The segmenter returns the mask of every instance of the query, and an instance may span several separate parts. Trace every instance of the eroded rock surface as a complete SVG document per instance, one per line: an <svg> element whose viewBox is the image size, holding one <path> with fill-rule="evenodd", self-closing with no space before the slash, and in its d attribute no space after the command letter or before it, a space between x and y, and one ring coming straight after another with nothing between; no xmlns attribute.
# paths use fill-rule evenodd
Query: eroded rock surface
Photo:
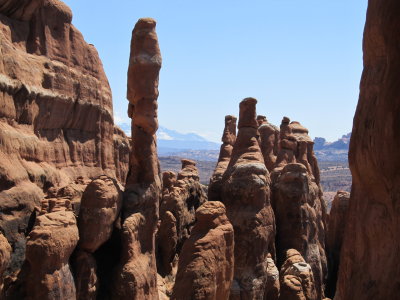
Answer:
<svg viewBox="0 0 400 300"><path fill-rule="evenodd" d="M234 271L234 237L233 228L226 216L225 206L220 202L216 201L209 201L198 208L196 212L196 217L197 221L192 231L189 239L185 242L179 258L178 270L175 285L171 299L183 300L204 299L216 300L219 299L228 299Z"/></svg>
<svg viewBox="0 0 400 300"><path fill-rule="evenodd" d="M267 168L271 173L275 165L279 149L279 129L275 126L271 124L267 121L266 117L260 115L256 117L259 126L258 130L260 135L260 146L264 159L265 164Z"/></svg>
<svg viewBox="0 0 400 300"><path fill-rule="evenodd" d="M159 251L158 255L159 265L159 272L164 276L171 273L174 261L176 257L180 252L184 243L189 237L196 220L195 215L196 210L207 200L207 196L203 186L200 184L198 170L195 162L191 160L183 159L181 171L176 175L171 172L164 172L163 177L164 181L162 199L160 207L160 221L159 232L157 238L157 246Z"/></svg>
<svg viewBox="0 0 400 300"><path fill-rule="evenodd" d="M225 118L225 125L223 133L222 140L223 144L221 146L218 161L213 174L210 180L208 191L208 201L220 201L222 185L222 178L228 166L232 154L233 146L236 140L236 124L237 118L228 114Z"/></svg>
<svg viewBox="0 0 400 300"><path fill-rule="evenodd" d="M326 242L328 257L329 274L328 278L327 295L333 298L335 292L337 279L337 275L339 267L340 261L340 254L343 241L343 237L345 232L345 228L348 217L347 215L349 206L350 193L343 191L338 191L334 198L328 219L328 229L326 238Z"/></svg>
<svg viewBox="0 0 400 300"><path fill-rule="evenodd" d="M274 252L275 224L274 214L270 204L269 172L265 166L264 161L258 142L258 124L256 120L256 106L257 100L253 98L246 98L240 104L239 130L237 138L233 148L231 160L223 177L222 200L226 207L228 217L233 226L235 235L235 266L234 279L231 290L230 299L262 299L267 283L267 258L268 252Z"/></svg>
<svg viewBox="0 0 400 300"><path fill-rule="evenodd" d="M120 210L122 203L122 193L118 184L115 180L106 176L100 176L91 182L87 187L82 197L80 211L78 219L78 225L80 238L78 247L90 253L94 252L110 238L114 227L114 223L119 215Z"/></svg>
<svg viewBox="0 0 400 300"><path fill-rule="evenodd" d="M279 170L275 170L273 174L273 202L277 229L276 244L278 263L280 265L284 262L287 249L295 249L301 253L305 260L312 268L318 297L322 297L324 293L325 284L327 273L327 260L325 250L325 224L323 211L324 211L323 201L320 197L320 190L318 186L309 174L306 168L303 164L295 163L291 163Z"/></svg>
<svg viewBox="0 0 400 300"><path fill-rule="evenodd" d="M131 50L128 73L128 88L127 97L129 101L128 113L132 120L132 135L133 145L130 156L129 169L123 201L122 222L122 245L120 266L117 271L114 295L114 299L158 299L156 259L155 254L155 235L157 228L159 212L159 204L161 197L161 183L159 165L156 146L156 131L158 127L157 112L158 84L159 71L161 67L161 56L155 29L156 25L155 20L148 18L139 20L132 31Z"/></svg>
<svg viewBox="0 0 400 300"><path fill-rule="evenodd" d="M400 2L395 0L382 1L370 0L368 4L367 18L364 33L363 45L364 55L364 69L360 86L360 95L354 119L349 154L349 163L353 178L348 217L341 253L338 284L335 299L341 300L360 299L394 299L399 297L400 278L399 257L400 210L400 157L397 153L400 146L399 131L400 89L399 73L400 63L400 54L398 46L400 42Z"/></svg>
<svg viewBox="0 0 400 300"><path fill-rule="evenodd" d="M311 267L313 272L318 298L324 298L324 293L327 276L327 257L325 248L326 230L326 205L320 184L319 166L313 148L314 143L308 134L308 130L298 122L290 122L290 118L284 117L280 126L279 139L279 152L271 175L272 183L272 204L275 212L277 231L276 242L278 266L281 266L285 259L287 249L297 249Z"/></svg>
<svg viewBox="0 0 400 300"><path fill-rule="evenodd" d="M13 1L5 0L0 2L0 162L0 228L14 249L11 263L7 272L14 272L21 268L24 257L26 238L31 228L29 223L35 208L40 206L40 202L52 188L58 189L68 186L80 177L86 179L105 174L123 181L124 171L115 172L125 168L127 156L122 150L116 167L114 153L114 128L111 91L96 49L91 45L87 44L79 31L71 24L72 12L63 2L56 0L31 0Z"/></svg>
<svg viewBox="0 0 400 300"><path fill-rule="evenodd" d="M27 273L26 282L26 290L25 299L75 299L76 295L75 283L69 265L69 259L78 242L79 236L75 217L71 211L56 211L39 216L36 220L35 225L28 237L26 249L26 261L23 272Z"/></svg>
<svg viewBox="0 0 400 300"><path fill-rule="evenodd" d="M4 273L10 262L11 254L12 249L7 240L0 232L0 297L2 294L4 274Z"/></svg>
<svg viewBox="0 0 400 300"><path fill-rule="evenodd" d="M286 259L283 265L282 265L280 274L281 278L281 290L279 299L284 300L318 300L322 299L317 294L316 288L314 283L313 272L310 265L306 263L304 259L298 251L293 249L289 249L286 253Z"/></svg>

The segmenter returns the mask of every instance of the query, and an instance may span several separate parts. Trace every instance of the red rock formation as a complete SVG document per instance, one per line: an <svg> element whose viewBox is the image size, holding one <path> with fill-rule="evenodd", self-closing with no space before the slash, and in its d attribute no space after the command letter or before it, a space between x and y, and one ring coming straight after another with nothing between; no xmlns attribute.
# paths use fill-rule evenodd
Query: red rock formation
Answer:
<svg viewBox="0 0 400 300"><path fill-rule="evenodd" d="M127 97L129 101L129 115L132 119L132 133L133 145L130 157L129 170L123 203L122 248L121 261L116 280L114 296L117 299L158 299L156 262L155 255L155 234L157 226L159 211L159 202L161 198L161 186L159 164L156 146L156 131L158 127L157 114L158 81L159 71L161 67L161 56L155 31L156 23L153 19L140 19L136 24L132 33L131 50L128 73L128 90Z"/></svg>
<svg viewBox="0 0 400 300"><path fill-rule="evenodd" d="M400 171L400 157L397 152L400 146L399 131L400 93L400 52L398 46L400 42L400 2L395 0L380 1L376 0L369 0L363 43L364 56L364 69L360 86L360 96L354 119L349 154L349 163L353 179L347 222L340 260L339 277L335 299L395 299L399 297L400 280L399 257L400 241L398 237L400 232Z"/></svg>
<svg viewBox="0 0 400 300"><path fill-rule="evenodd" d="M284 300L318 300L323 298L318 297L315 287L314 282L313 273L309 264L306 263L304 259L297 250L289 249L286 253L286 259L281 269L281 291L279 299Z"/></svg>
<svg viewBox="0 0 400 300"><path fill-rule="evenodd" d="M258 125L256 119L256 106L257 100L253 98L246 98L240 104L239 131L233 150L231 160L223 178L222 199L226 207L228 217L233 226L235 234L235 268L234 279L231 290L231 299L256 299L264 295L267 282L267 253L274 250L275 224L274 215L270 203L269 174L264 162L258 142Z"/></svg>
<svg viewBox="0 0 400 300"><path fill-rule="evenodd" d="M49 213L39 216L36 220L35 226L29 235L26 248L26 258L25 273L27 274L26 283L26 294L24 299L75 299L76 291L74 281L69 265L68 261L78 241L78 231L75 218L71 211L58 211Z"/></svg>
<svg viewBox="0 0 400 300"><path fill-rule="evenodd" d="M91 253L95 252L96 250L110 238L114 227L114 223L119 215L122 202L122 193L116 181L106 176L100 176L92 181L87 187L83 195L78 220L78 224L80 240L79 241L79 248Z"/></svg>
<svg viewBox="0 0 400 300"><path fill-rule="evenodd" d="M328 254L329 275L328 278L327 295L333 298L335 293L337 278L337 274L339 266L340 260L340 253L343 241L345 227L348 217L347 215L349 204L350 193L343 191L338 191L334 198L328 219L328 228L326 238L326 246Z"/></svg>
<svg viewBox="0 0 400 300"><path fill-rule="evenodd" d="M270 300L277 300L279 299L280 291L280 286L279 271L276 266L274 261L271 256L272 255L268 255L267 262L268 263L267 268L267 284L263 299Z"/></svg>
<svg viewBox="0 0 400 300"><path fill-rule="evenodd" d="M86 179L104 174L121 179L124 173L122 165L126 163L126 155L119 146L120 160L116 168L114 154L114 130L111 91L96 49L85 42L80 32L71 24L72 14L69 8L59 0L27 0L15 1L5 0L0 3L0 158L0 228L14 248L11 267L12 273L21 267L29 220L35 206L40 206L40 201L52 187L58 189L70 185L81 175Z"/></svg>
<svg viewBox="0 0 400 300"><path fill-rule="evenodd" d="M271 173L275 165L278 153L279 139L279 129L275 126L269 123L268 122L265 116L257 115L257 121L259 125L260 143L260 147L264 158L265 164L267 168Z"/></svg>
<svg viewBox="0 0 400 300"><path fill-rule="evenodd" d="M209 201L202 205L196 212L196 217L197 221L191 233L190 237L184 244L179 260L177 276L173 292L171 299L181 300L208 299L212 300L223 299L228 299L233 276L234 267L234 238L233 228L226 216L225 206L220 202L216 201Z"/></svg>
<svg viewBox="0 0 400 300"><path fill-rule="evenodd" d="M182 168L177 177L171 172L167 172L163 174L164 186L160 208L160 227L157 240L159 267L159 271L163 276L169 274L172 269L172 264L176 255L179 255L183 244L189 237L192 229L195 223L195 212L207 199L203 186L200 184L198 170L194 161L182 159Z"/></svg>
<svg viewBox="0 0 400 300"><path fill-rule="evenodd" d="M97 272L97 266L96 261L93 256L85 251L79 250L73 256L72 263L73 271L75 279L76 291L76 299L81 300L95 300L97 296L99 287Z"/></svg>
<svg viewBox="0 0 400 300"><path fill-rule="evenodd" d="M295 163L291 163L280 169L275 170L272 175L273 181L273 190L272 190L274 210L276 218L277 233L276 240L276 245L278 261L280 266L286 258L286 251L293 248L300 252L307 263L311 266L313 271L318 298L323 296L327 271L327 261L325 251L325 217L324 213L325 209L323 201L320 197L320 189L303 164Z"/></svg>
<svg viewBox="0 0 400 300"><path fill-rule="evenodd" d="M221 145L220 152L217 164L213 174L210 180L208 191L208 201L220 201L221 191L221 181L229 163L234 145L236 140L236 124L237 118L228 114L225 118L225 127L223 133L222 140L223 144Z"/></svg>
<svg viewBox="0 0 400 300"><path fill-rule="evenodd" d="M4 273L10 262L11 252L12 250L6 238L0 233L0 297L2 294L4 274Z"/></svg>

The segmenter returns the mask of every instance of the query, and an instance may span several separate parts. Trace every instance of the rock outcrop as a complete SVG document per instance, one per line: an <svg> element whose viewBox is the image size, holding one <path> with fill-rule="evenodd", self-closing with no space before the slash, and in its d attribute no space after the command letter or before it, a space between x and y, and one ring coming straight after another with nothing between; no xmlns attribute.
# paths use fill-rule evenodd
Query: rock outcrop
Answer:
<svg viewBox="0 0 400 300"><path fill-rule="evenodd" d="M181 300L208 299L212 300L223 299L228 299L234 271L234 237L233 228L226 216L225 206L220 202L216 201L208 201L196 210L196 216L197 221L192 231L189 239L185 242L179 258L178 270L176 280L171 299Z"/></svg>
<svg viewBox="0 0 400 300"><path fill-rule="evenodd" d="M297 249L311 267L313 272L318 298L323 298L327 274L327 258L325 249L326 219L326 204L322 197L323 193L320 183L319 167L313 149L313 142L308 134L308 130L298 122L290 122L290 118L284 117L280 126L279 139L279 152L271 175L272 183L272 204L275 213L277 230L276 243L278 266L283 264L288 249Z"/></svg>
<svg viewBox="0 0 400 300"><path fill-rule="evenodd" d="M74 280L69 264L69 259L78 242L79 236L75 217L71 211L61 210L42 215L37 218L33 230L29 233L26 249L26 260L24 268L21 272L27 274L24 299L75 299L76 292Z"/></svg>
<svg viewBox="0 0 400 300"><path fill-rule="evenodd" d="M265 292L267 281L267 260L268 252L274 253L275 223L274 214L270 202L270 186L269 172L265 166L263 158L258 142L258 124L256 120L256 106L257 100L253 98L246 98L240 103L239 132L233 148L231 160L223 177L222 200L226 207L228 217L234 228L235 240L235 265L234 280L232 285L230 299L261 299Z"/></svg>
<svg viewBox="0 0 400 300"><path fill-rule="evenodd" d="M156 259L155 254L155 235L157 227L159 212L159 204L161 197L161 183L159 165L156 146L156 132L158 128L157 111L158 85L159 71L161 67L161 56L155 29L156 25L155 19L139 19L132 33L131 50L128 73L128 88L127 97L129 101L128 113L132 120L132 135L133 145L130 157L128 174L123 201L122 222L122 246L120 267L117 272L114 295L114 299L158 299Z"/></svg>
<svg viewBox="0 0 400 300"><path fill-rule="evenodd" d="M0 233L0 296L2 295L3 285L4 273L10 262L11 252L12 250L6 238Z"/></svg>
<svg viewBox="0 0 400 300"><path fill-rule="evenodd" d="M263 155L265 164L270 173L275 165L279 149L279 135L280 133L278 128L268 122L265 116L257 115L257 121L259 126L258 130L260 135L260 145L261 151Z"/></svg>
<svg viewBox="0 0 400 300"><path fill-rule="evenodd" d="M286 253L286 258L284 263L281 268L281 290L279 299L284 300L319 300L323 298L318 297L316 289L314 283L313 272L311 269L310 265L306 263L304 259L298 251L293 249L289 249Z"/></svg>
<svg viewBox="0 0 400 300"><path fill-rule="evenodd" d="M273 202L277 228L276 243L278 262L279 266L283 263L288 249L296 249L304 258L307 263L311 265L313 271L318 297L322 297L324 289L327 272L327 260L325 252L325 226L322 201L320 197L320 190L307 171L306 167L302 164L294 163L286 165L283 169L274 171L273 176Z"/></svg>
<svg viewBox="0 0 400 300"><path fill-rule="evenodd" d="M78 219L79 237L80 235L79 248L90 253L94 252L110 238L114 227L114 223L117 219L122 205L122 193L116 181L106 176L100 176L92 181L87 187L82 197L80 210Z"/></svg>
<svg viewBox="0 0 400 300"><path fill-rule="evenodd" d="M327 296L333 297L335 293L337 279L337 275L339 267L340 261L340 254L345 230L345 226L348 218L347 214L349 205L350 193L343 191L338 191L334 198L328 219L328 228L326 238L326 245L328 256L328 264L329 268L327 290Z"/></svg>
<svg viewBox="0 0 400 300"><path fill-rule="evenodd" d="M220 201L222 185L222 178L227 168L231 158L233 147L235 143L236 139L236 124L237 118L228 114L225 118L225 125L223 133L222 140L223 144L221 145L220 150L218 161L210 181L208 189L208 201Z"/></svg>
<svg viewBox="0 0 400 300"><path fill-rule="evenodd" d="M91 178L104 174L124 181L124 171L116 172L125 168L127 157L122 150L123 146L119 147L120 159L116 168L114 154L114 128L111 91L99 57L95 48L85 42L80 32L71 24L72 12L65 4L57 0L27 0L15 1L5 0L0 3L0 159L0 229L13 247L12 260L8 272L14 272L21 268L24 257L26 238L30 229L29 221L36 206L40 206L40 202L52 188L60 189L69 185L81 176L85 179Z"/></svg>
<svg viewBox="0 0 400 300"><path fill-rule="evenodd" d="M165 172L163 175L163 189L162 200L160 206L160 220L159 231L157 236L158 260L158 272L164 276L171 273L173 265L182 248L183 244L189 237L196 220L195 215L196 211L207 199L204 187L200 184L198 170L195 161L184 159L182 161L182 168L177 176L171 172Z"/></svg>
<svg viewBox="0 0 400 300"><path fill-rule="evenodd" d="M353 178L347 221L340 259L339 277L335 299L341 300L360 299L395 299L399 297L400 278L399 257L400 241L399 237L400 229L400 157L397 153L400 146L399 132L400 98L400 52L398 46L400 42L400 2L395 0L382 1L376 0L369 0L363 43L364 57L364 71L361 79L359 99L353 123L353 129L350 142L349 163Z"/></svg>

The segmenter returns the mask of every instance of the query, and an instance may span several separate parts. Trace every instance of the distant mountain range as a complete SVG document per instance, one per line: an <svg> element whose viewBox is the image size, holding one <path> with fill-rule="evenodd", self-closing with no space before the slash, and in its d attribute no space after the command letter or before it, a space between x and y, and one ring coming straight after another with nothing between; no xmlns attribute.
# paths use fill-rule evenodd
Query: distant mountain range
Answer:
<svg viewBox="0 0 400 300"><path fill-rule="evenodd" d="M220 149L220 145L221 144L209 141L197 134L193 133L182 133L160 126L157 132L157 141L158 151L159 155L165 156L172 155L177 155L177 153L190 151L209 150L215 151ZM129 136L131 135L131 125L126 123L122 123L117 125Z"/></svg>
<svg viewBox="0 0 400 300"><path fill-rule="evenodd" d="M195 133L188 133L184 134L177 131L160 126L157 132L157 136L158 152L159 156L171 156L188 158L200 161L214 161L218 160L220 144L208 140ZM351 134L350 132L333 142L327 142L325 138L317 137L314 140L314 150L319 161L336 161L347 162L349 145ZM131 135L131 125L126 123L122 123L117 125L129 136Z"/></svg>
<svg viewBox="0 0 400 300"><path fill-rule="evenodd" d="M335 161L348 162L348 154L349 146L351 135L351 133L347 133L349 134L344 135L335 142L327 142L326 139L317 136L314 140L314 150L318 160L323 161Z"/></svg>

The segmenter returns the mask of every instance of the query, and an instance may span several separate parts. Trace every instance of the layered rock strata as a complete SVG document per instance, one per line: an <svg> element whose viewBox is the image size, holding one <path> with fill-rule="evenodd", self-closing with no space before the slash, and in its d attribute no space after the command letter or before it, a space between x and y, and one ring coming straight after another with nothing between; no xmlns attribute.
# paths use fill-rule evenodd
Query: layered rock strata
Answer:
<svg viewBox="0 0 400 300"><path fill-rule="evenodd" d="M155 29L156 25L155 19L139 19L132 32L131 49L128 72L128 88L127 97L129 101L128 113L132 120L132 135L133 145L130 156L129 169L123 201L122 222L122 246L120 267L117 272L114 297L118 299L158 299L157 282L157 274L155 252L155 235L157 227L159 212L159 202L161 198L161 185L159 165L156 146L156 132L158 128L157 111L158 85L159 71L161 67L161 56Z"/></svg>
<svg viewBox="0 0 400 300"><path fill-rule="evenodd" d="M111 91L96 49L85 42L80 32L71 24L72 16L71 10L59 0L33 0L13 1L5 0L0 3L0 159L0 228L14 249L7 273L19 270L24 259L26 239L30 229L29 220L35 208L52 188L58 189L68 186L81 176L86 179L105 174L124 181L124 171L116 173L116 169L125 169L126 160L122 145L118 148L121 154L116 168L114 153L114 128Z"/></svg>
<svg viewBox="0 0 400 300"><path fill-rule="evenodd" d="M339 276L335 299L394 299L399 297L400 278L399 257L400 241L398 237L400 232L400 171L400 157L397 153L400 146L399 132L400 98L400 52L398 46L400 42L400 3L395 0L382 1L376 0L369 0L363 43L363 55L364 68L361 80L359 99L354 119L349 154L349 163L353 178L347 221L341 253Z"/></svg>
<svg viewBox="0 0 400 300"><path fill-rule="evenodd" d="M234 237L233 228L226 216L225 206L220 202L216 201L209 201L196 210L196 217L197 221L192 231L189 239L185 241L179 260L177 276L171 299L187 300L200 299L228 299L234 271Z"/></svg>
<svg viewBox="0 0 400 300"><path fill-rule="evenodd" d="M256 106L257 100L253 98L246 98L240 104L239 131L232 153L232 157L223 178L222 199L226 207L228 217L233 226L235 234L235 263L234 280L232 284L230 299L262 299L267 285L267 271L268 265L267 260L268 252L274 252L275 224L274 214L270 204L269 172L265 166L263 158L258 142L258 125L256 119Z"/></svg>
<svg viewBox="0 0 400 300"><path fill-rule="evenodd" d="M222 178L228 166L232 154L233 146L236 140L236 124L237 118L228 114L225 118L225 125L222 138L222 143L220 150L218 161L209 183L208 192L208 201L220 201L222 185Z"/></svg>

